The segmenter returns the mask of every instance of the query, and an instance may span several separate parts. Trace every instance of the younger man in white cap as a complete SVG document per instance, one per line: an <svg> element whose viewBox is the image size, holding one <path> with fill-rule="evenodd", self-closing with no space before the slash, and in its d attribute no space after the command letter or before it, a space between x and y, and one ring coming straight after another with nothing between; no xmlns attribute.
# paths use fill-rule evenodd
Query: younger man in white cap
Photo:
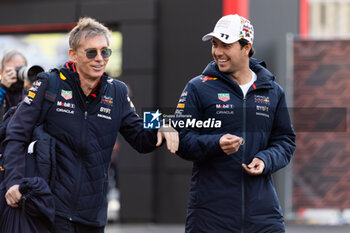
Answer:
<svg viewBox="0 0 350 233"><path fill-rule="evenodd" d="M288 164L295 149L295 136L288 113L283 89L274 81L276 77L266 69L265 63L252 58L254 51L252 47L254 38L254 28L248 20L238 15L228 15L221 18L217 23L213 31L203 37L203 41L212 40L212 54L214 61L210 62L201 75L191 80L186 86L179 101L177 111L178 117L191 115L191 119L184 119L193 122L214 120L216 124L187 124L187 128L180 129L180 143L178 155L184 159L193 161L193 168L186 224L186 233L246 232L250 233L257 232L285 232L282 212L272 180L272 174Z"/></svg>

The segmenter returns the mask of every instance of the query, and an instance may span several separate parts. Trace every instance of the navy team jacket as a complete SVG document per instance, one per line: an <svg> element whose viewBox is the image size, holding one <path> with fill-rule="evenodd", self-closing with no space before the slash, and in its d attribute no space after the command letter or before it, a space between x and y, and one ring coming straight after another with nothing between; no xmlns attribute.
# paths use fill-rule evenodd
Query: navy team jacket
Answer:
<svg viewBox="0 0 350 233"><path fill-rule="evenodd" d="M79 77L71 63L67 63L65 67L60 70L60 88L55 102L46 115L45 131L56 139L56 174L55 187L53 191L55 198L56 214L70 220L93 226L104 226L106 222L107 206L106 194L108 183L108 170L112 149L119 131L130 144L138 151L144 153L150 152L155 149L156 139L156 131L143 129L142 119L138 117L132 104L127 94L127 88L125 84L105 76L101 76L101 86L99 95L92 101L88 102L80 86ZM26 146L31 138L32 131L39 117L42 103L47 85L48 73L41 73L28 95L18 109L9 123L5 144L5 182L7 188L18 183L25 173L24 159Z"/></svg>
<svg viewBox="0 0 350 233"><path fill-rule="evenodd" d="M186 233L223 233L244 232L248 233L279 232L284 232L284 223L281 209L272 180L272 174L289 163L295 149L295 136L286 105L285 96L281 87L274 81L275 77L264 67L264 63L254 59L250 59L250 67L257 75L257 80L250 88L245 99L238 84L228 75L220 72L215 62L211 62L206 68L202 75L191 80L185 88L180 98L176 113L193 119L202 120L204 124L190 124L181 130L180 135L179 155L184 159L193 161L193 169L186 223ZM227 132L244 138L245 142L235 154L227 155L220 149L219 138ZM262 175L256 176L248 175L242 168L241 163L249 164L255 156L265 162L265 168Z"/></svg>

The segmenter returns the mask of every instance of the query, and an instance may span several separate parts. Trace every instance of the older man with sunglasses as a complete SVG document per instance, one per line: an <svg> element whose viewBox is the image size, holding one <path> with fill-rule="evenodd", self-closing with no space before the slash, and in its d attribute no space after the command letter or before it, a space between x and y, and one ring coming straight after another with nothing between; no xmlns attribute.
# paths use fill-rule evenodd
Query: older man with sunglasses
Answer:
<svg viewBox="0 0 350 233"><path fill-rule="evenodd" d="M105 26L90 18L82 18L70 33L69 42L70 47L69 54L71 61L66 63L64 67L59 70L60 86L54 104L48 112L44 124L47 133L55 139L56 158L55 181L55 185L52 191L55 198L56 214L54 232L59 233L103 233L106 222L107 207L106 194L108 182L107 174L112 150L119 131L130 144L137 150L144 153L150 152L162 144L162 138L166 139L168 149L173 153L177 152L178 144L178 136L176 131L162 130L147 130L143 128L142 119L138 117L127 93L127 88L124 83L112 79L105 74L105 68L111 54L109 47L110 32ZM39 117L48 81L48 73L42 73L25 100L13 117L8 127L5 155L5 184L8 189L5 196L8 205L16 208L23 195L19 191L19 182L25 175L25 167L24 163L25 147L29 140L32 131Z"/></svg>

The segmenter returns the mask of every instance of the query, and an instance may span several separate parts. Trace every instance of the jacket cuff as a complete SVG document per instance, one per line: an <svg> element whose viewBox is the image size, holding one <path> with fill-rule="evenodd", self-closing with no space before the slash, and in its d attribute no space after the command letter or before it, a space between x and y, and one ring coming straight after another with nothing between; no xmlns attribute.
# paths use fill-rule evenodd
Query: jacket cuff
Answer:
<svg viewBox="0 0 350 233"><path fill-rule="evenodd" d="M6 183L6 190L7 190L13 186L17 184L18 184L19 186L20 182L19 180L13 180L13 181Z"/></svg>
<svg viewBox="0 0 350 233"><path fill-rule="evenodd" d="M225 153L222 149L220 145L220 141L221 137L225 134L218 134L217 136L216 134L215 143L215 149L214 147L215 152L221 154L225 154Z"/></svg>
<svg viewBox="0 0 350 233"><path fill-rule="evenodd" d="M269 160L265 157L267 156L265 156L260 153L258 153L258 154L254 156L254 157L258 158L263 161L265 166L264 167L263 173L261 174L265 175L269 174L269 170L271 169L268 169L268 164L269 164L267 160Z"/></svg>

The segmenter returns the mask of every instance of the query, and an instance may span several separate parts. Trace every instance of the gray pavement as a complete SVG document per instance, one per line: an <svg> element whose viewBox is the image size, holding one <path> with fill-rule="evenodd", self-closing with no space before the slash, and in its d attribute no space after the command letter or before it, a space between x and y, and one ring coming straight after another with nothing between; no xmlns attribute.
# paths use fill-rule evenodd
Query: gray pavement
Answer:
<svg viewBox="0 0 350 233"><path fill-rule="evenodd" d="M182 224L175 225L159 224L112 224L107 226L106 233L184 233L184 225ZM286 228L286 233L350 233L350 225L332 226L323 226L301 225L289 224Z"/></svg>
<svg viewBox="0 0 350 233"><path fill-rule="evenodd" d="M114 224L112 225L108 225L106 229L106 233L183 233L184 231L184 225L177 225L157 224L158 225L152 224Z"/></svg>

